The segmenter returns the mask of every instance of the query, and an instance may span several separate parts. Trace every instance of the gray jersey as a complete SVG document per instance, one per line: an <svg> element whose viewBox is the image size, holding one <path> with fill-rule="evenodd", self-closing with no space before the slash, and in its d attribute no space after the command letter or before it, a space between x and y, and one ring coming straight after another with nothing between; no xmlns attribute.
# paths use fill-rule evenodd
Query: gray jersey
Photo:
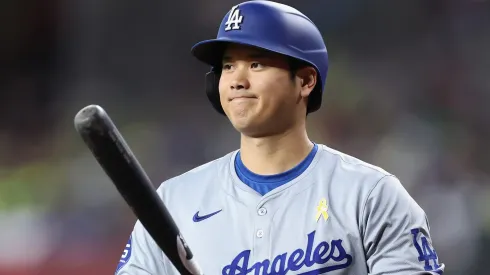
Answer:
<svg viewBox="0 0 490 275"><path fill-rule="evenodd" d="M444 266L438 259L430 238L428 221L424 212L406 191L397 178L380 168L319 144L319 149L313 161L306 171L297 178L262 196L240 181L235 172L234 163L236 151L167 181L158 188L158 192L170 211L205 274L210 275L321 274L402 274L442 274ZM137 221L117 271L116 275L173 275L178 273L141 224Z"/></svg>

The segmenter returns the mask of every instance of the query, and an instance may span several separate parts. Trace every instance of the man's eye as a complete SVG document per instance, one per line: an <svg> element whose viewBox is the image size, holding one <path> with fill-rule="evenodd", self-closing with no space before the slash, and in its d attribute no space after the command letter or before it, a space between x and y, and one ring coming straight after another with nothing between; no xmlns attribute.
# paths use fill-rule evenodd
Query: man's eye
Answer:
<svg viewBox="0 0 490 275"><path fill-rule="evenodd" d="M225 70L230 70L232 66L229 64L224 64L222 69Z"/></svg>
<svg viewBox="0 0 490 275"><path fill-rule="evenodd" d="M263 66L263 65L257 62L255 62L251 64L251 68L262 68Z"/></svg>

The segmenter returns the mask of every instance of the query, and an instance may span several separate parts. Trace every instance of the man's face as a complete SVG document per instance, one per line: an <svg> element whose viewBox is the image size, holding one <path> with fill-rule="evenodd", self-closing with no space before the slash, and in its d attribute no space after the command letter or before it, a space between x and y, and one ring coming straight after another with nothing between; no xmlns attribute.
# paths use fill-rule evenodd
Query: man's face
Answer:
<svg viewBox="0 0 490 275"><path fill-rule="evenodd" d="M295 78L291 79L291 73L287 59L280 55L250 47L231 44L223 55L222 71L219 86L221 104L227 116L235 128L242 133L249 136L264 136L274 134L293 124L299 108L305 108L301 93L301 88Z"/></svg>

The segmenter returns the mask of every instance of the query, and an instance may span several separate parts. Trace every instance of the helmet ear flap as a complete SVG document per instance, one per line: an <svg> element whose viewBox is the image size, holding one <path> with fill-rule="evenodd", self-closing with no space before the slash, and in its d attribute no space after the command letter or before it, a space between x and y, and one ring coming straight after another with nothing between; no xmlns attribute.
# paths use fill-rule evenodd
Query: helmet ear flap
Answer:
<svg viewBox="0 0 490 275"><path fill-rule="evenodd" d="M205 78L206 86L205 84L206 90L206 94L208 98L215 110L219 112L220 114L225 115L225 113L221 105L219 91L219 84L221 73L221 71L214 68L213 68L207 73L206 74Z"/></svg>

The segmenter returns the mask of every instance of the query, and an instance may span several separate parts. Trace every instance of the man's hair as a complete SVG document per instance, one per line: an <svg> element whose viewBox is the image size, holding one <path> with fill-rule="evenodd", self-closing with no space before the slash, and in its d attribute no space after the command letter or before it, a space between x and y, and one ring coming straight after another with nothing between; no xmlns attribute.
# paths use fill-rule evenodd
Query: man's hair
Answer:
<svg viewBox="0 0 490 275"><path fill-rule="evenodd" d="M296 75L297 71L305 67L312 66L306 62L294 58L288 57L288 61L290 72L291 79L294 80Z"/></svg>

